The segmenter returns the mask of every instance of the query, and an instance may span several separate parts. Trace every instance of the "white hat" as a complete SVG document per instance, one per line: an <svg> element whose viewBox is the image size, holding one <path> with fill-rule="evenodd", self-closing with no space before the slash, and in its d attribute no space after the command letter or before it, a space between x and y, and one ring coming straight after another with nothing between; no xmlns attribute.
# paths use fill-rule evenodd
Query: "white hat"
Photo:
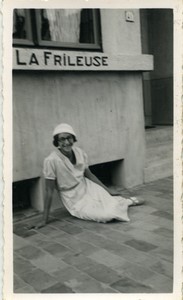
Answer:
<svg viewBox="0 0 183 300"><path fill-rule="evenodd" d="M62 124L57 125L54 130L53 132L53 136L54 136L61 133L68 133L72 134L76 139L76 135L73 129L70 125L65 123L60 123Z"/></svg>

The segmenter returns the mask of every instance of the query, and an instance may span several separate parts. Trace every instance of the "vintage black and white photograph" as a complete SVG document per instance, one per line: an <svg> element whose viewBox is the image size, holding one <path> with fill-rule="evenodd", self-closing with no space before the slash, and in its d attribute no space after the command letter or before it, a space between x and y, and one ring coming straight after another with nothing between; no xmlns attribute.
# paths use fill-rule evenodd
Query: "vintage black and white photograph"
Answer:
<svg viewBox="0 0 183 300"><path fill-rule="evenodd" d="M174 242L175 234L173 153L174 127L174 9L170 7L114 8L66 7L20 7L20 4L12 9L12 50L12 200L12 236L13 292L15 296L19 294L81 294L86 293L125 294L164 294L173 295L174 290L175 248Z"/></svg>

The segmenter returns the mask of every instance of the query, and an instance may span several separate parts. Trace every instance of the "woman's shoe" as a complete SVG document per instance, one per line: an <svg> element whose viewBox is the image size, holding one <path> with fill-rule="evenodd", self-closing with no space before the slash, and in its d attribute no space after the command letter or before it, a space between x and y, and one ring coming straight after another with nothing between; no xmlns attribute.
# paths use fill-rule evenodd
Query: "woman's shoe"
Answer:
<svg viewBox="0 0 183 300"><path fill-rule="evenodd" d="M145 201L144 199L138 199L135 197L131 197L129 198L132 202L133 203L129 206L137 206L142 205L146 202Z"/></svg>

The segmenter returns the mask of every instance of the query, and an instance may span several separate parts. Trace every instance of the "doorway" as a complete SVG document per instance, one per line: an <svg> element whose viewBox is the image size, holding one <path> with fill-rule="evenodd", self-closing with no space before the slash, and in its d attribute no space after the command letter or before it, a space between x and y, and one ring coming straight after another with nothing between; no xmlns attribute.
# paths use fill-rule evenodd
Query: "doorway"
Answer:
<svg viewBox="0 0 183 300"><path fill-rule="evenodd" d="M146 128L155 126L156 125L173 125L173 9L140 9L141 25L142 49L142 54L152 54L154 57L154 70L150 72L145 72L143 75L143 84L144 106L145 124Z"/></svg>

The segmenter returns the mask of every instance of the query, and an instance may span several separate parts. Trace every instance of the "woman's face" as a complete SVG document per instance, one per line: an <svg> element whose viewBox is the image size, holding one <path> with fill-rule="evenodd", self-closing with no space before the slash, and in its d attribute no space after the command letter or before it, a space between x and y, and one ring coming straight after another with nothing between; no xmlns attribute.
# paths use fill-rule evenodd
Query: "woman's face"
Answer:
<svg viewBox="0 0 183 300"><path fill-rule="evenodd" d="M73 135L72 135L68 133L62 133L58 135L58 143L59 149L64 153L62 154L66 154L66 155L72 151L72 147L74 143L74 140Z"/></svg>

